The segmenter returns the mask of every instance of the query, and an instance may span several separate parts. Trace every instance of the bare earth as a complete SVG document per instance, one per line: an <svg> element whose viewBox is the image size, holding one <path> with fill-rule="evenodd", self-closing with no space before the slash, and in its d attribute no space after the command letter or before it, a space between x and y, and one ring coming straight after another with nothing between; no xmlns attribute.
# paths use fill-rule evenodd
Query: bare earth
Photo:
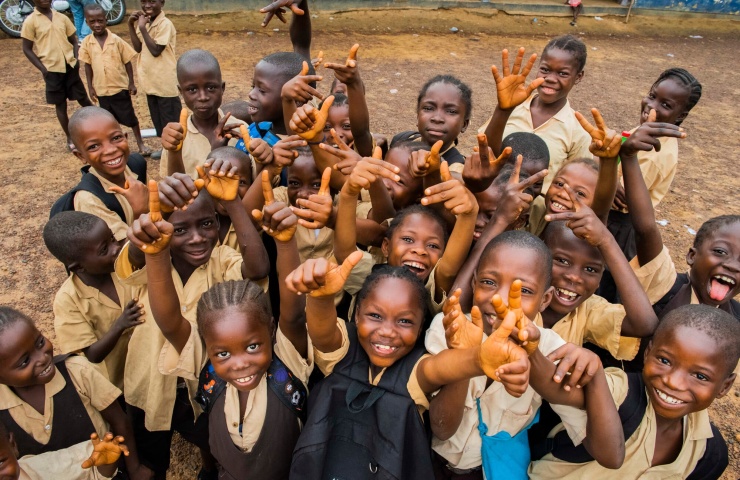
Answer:
<svg viewBox="0 0 740 480"><path fill-rule="evenodd" d="M740 44L740 26L737 21L659 17L634 17L627 26L621 18L607 17L600 21L583 16L577 28L568 26L569 18L537 18L500 14L484 10L412 10L401 9L367 12L320 12L314 19L314 50L324 50L326 61L340 61L354 42L361 43L359 58L371 113L373 131L389 135L415 127L415 100L422 83L437 73L453 73L472 86L474 93L474 110L470 129L460 138L464 153L475 141L474 132L491 112L496 98L489 66L500 61L500 49L520 47L539 53L550 37L565 33L579 34L590 48L585 80L572 91L571 102L577 110L599 107L610 127L627 130L638 123L639 101L662 70L676 65L691 70L704 85L703 98L684 123L689 137L681 143L679 171L668 196L658 208L657 218L669 221L661 230L680 271L687 267L683 258L703 220L720 214L739 213L740 186L737 154L740 148L735 121L740 94L734 69ZM42 78L22 54L20 40L0 39L0 77L4 86L0 95L0 140L4 146L0 158L4 173L0 178L0 225L5 225L0 262L0 304L8 304L30 315L53 341L51 301L65 274L61 265L47 253L40 235L52 202L77 182L81 163L68 152L52 106L45 105ZM254 66L266 54L290 49L287 26L274 22L266 30L259 27L260 16L248 11L229 15L172 16L178 31L178 52L200 47L212 51L220 60L227 87L225 101L247 98ZM709 411L730 445L730 465L723 479L740 479L740 386L735 386L728 396L716 402ZM187 445L177 440L170 479L193 479L200 464L197 454ZM143 128L151 127L144 95L134 100ZM327 71L320 87L326 92L332 75ZM117 26L113 30L127 39L126 26ZM150 161L150 172L158 172L157 165ZM156 139L147 141L152 148L157 146ZM457 34L450 33L451 26L460 29Z"/></svg>

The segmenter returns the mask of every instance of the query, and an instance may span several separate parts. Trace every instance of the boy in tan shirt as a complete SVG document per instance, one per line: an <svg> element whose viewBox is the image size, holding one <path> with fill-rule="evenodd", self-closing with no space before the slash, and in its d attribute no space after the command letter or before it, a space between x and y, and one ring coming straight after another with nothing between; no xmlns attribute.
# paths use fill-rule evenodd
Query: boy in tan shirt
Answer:
<svg viewBox="0 0 740 480"><path fill-rule="evenodd" d="M41 73L46 84L46 103L55 105L57 117L66 136L68 149L73 151L74 145L71 140L68 127L67 100L77 100L81 106L91 106L90 102L79 75L79 67L77 63L77 53L78 43L75 27L69 19L51 8L52 0L37 0L35 4L35 10L24 21L21 32L23 53Z"/></svg>

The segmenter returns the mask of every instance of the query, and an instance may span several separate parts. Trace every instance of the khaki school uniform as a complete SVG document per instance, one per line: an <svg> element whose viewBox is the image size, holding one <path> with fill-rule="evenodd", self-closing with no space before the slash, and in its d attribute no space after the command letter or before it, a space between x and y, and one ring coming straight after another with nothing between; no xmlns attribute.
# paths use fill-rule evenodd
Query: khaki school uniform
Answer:
<svg viewBox="0 0 740 480"><path fill-rule="evenodd" d="M113 193L120 204L124 213L126 220L125 222L114 212L108 209L102 201L91 192L83 191L79 191L75 194L74 201L74 210L92 214L104 220L111 230L116 240L120 240L125 239L128 228L135 220L133 210L127 199L121 194L109 191L115 184L104 178L93 168L90 168L89 172L97 177L106 192ZM146 183L146 179L139 179L137 174L133 173L127 165L124 174L128 177L132 177Z"/></svg>
<svg viewBox="0 0 740 480"><path fill-rule="evenodd" d="M70 353L79 352L95 343L105 335L120 316L127 303L138 297L139 288L123 285L114 274L111 274L116 291L119 298L119 304L95 288L87 285L73 272L70 277L63 283L56 295L53 303L54 319L54 327L57 340L55 344L60 353ZM128 343L133 329L128 329L121 336L113 349L99 366L110 381L123 391L124 366L128 348Z"/></svg>
<svg viewBox="0 0 740 480"><path fill-rule="evenodd" d="M185 173L189 175L194 179L198 178L196 167L205 163L212 149L210 142L205 135L199 132L193 123L192 114L188 117L187 124L187 134L182 144L182 159ZM163 177L167 176L169 151L163 149L160 164L160 176ZM232 126L236 128L240 125L248 125L243 121L231 116L225 125ZM252 161L252 177L253 181L257 178L256 171L256 167ZM229 141L228 146L234 146L239 140L235 138ZM218 114L219 121L224 116L224 112L219 109Z"/></svg>
<svg viewBox="0 0 740 480"><path fill-rule="evenodd" d="M125 66L136 56L137 52L126 42L117 35L109 31L102 49L95 35L88 35L82 42L78 55L81 62L91 65L93 72L93 86L98 96L112 96L123 90L128 90L129 81Z"/></svg>
<svg viewBox="0 0 740 480"><path fill-rule="evenodd" d="M549 454L530 465L529 474L531 479L578 479L623 480L628 479L659 480L676 480L685 479L694 469L705 452L707 439L713 437L707 410L692 413L683 418L683 444L677 459L670 464L651 467L656 445L657 427L656 416L652 404L648 401L646 412L637 429L625 443L625 459L621 468L615 470L602 467L595 461L578 464L569 463L558 459ZM607 373L607 382L617 407L621 406L627 396L628 382L626 373L618 369L608 368Z"/></svg>
<svg viewBox="0 0 740 480"><path fill-rule="evenodd" d="M239 391L228 382L224 393L225 397L224 412L228 431L234 444L245 452L250 452L257 442L264 427L268 400L268 389L266 373L255 388L249 393L244 415L240 419L240 410ZM197 381L199 374L207 362L208 358L204 343L196 328L191 328L190 337L180 353L167 341L160 353L158 364L160 373ZM306 387L313 368L313 348L309 337L308 350L308 359L304 359L278 327L273 352ZM244 425L240 434L239 425Z"/></svg>
<svg viewBox="0 0 740 480"><path fill-rule="evenodd" d="M639 151L637 155L642 175L650 195L652 203L655 209L667 193L671 185L677 169L678 161L678 139L666 137L662 137L658 139L661 143L661 149L659 153L654 150L647 152L643 151ZM623 185L622 172L622 167L620 163L619 170L620 181ZM624 209L621 211L625 212L628 210ZM633 133L636 128L630 131Z"/></svg>
<svg viewBox="0 0 740 480"><path fill-rule="evenodd" d="M581 347L585 342L589 342L608 350L610 354L619 360L633 360L637 353L640 345L640 339L621 335L622 324L626 314L624 306L620 304L612 304L600 296L592 295L579 306L552 326L552 330L558 334L565 341Z"/></svg>
<svg viewBox="0 0 740 480"><path fill-rule="evenodd" d="M153 56L146 45L138 25L136 29L136 35L142 44L142 48L138 64L138 71L139 85L143 94L161 97L175 97L180 96L177 87L176 64L177 60L175 55L176 41L176 30L172 22L161 12L153 21L147 24L145 28L156 45L165 46L158 58Z"/></svg>
<svg viewBox="0 0 740 480"><path fill-rule="evenodd" d="M309 259L315 259L322 258L335 260L333 255L334 249L334 230L327 227L319 229L311 229L298 225L296 230L295 237L297 241L300 260L302 263ZM284 203L290 205L287 191L287 187L278 187L273 189L275 201Z"/></svg>
<svg viewBox="0 0 740 480"><path fill-rule="evenodd" d="M545 219L546 211L546 207L544 197L539 196L533 200L530 207L528 220L527 224L522 228L536 236L540 237L542 234L548 223Z"/></svg>
<svg viewBox="0 0 740 480"><path fill-rule="evenodd" d="M20 473L18 480L46 480L63 477L64 480L96 480L109 478L100 473L96 467L85 469L81 468L82 462L89 458L93 452L93 446L91 441L86 441L74 445L65 449L51 452L47 452L37 455L26 455L19 459Z"/></svg>
<svg viewBox="0 0 740 480"><path fill-rule="evenodd" d="M667 247L665 245L658 256L645 265L640 266L637 256L630 260L630 264L641 285L645 291L651 303L655 304L670 291L674 284L678 274ZM692 295L691 304L699 304L698 300L692 288Z"/></svg>
<svg viewBox="0 0 740 480"><path fill-rule="evenodd" d="M470 380L466 397L463 416L460 425L454 435L446 440L432 439L432 449L446 459L453 468L464 470L479 467L482 463L481 453L482 443L478 427L478 415L476 399L480 398L480 407L483 420L488 427L488 436L505 430L512 437L531 424L543 400L530 385L520 398L509 395L501 383L495 381L486 389L487 376L479 376ZM581 411L575 408L559 405L552 405L554 411L563 419L567 432L574 443L580 444L586 434L585 424L581 423ZM430 353L435 354L447 349L442 313L434 317L426 335L425 346ZM542 317L538 314L535 323L541 332L538 347L545 356L566 343L552 330L542 328ZM488 337L484 334L483 342Z"/></svg>
<svg viewBox="0 0 740 480"><path fill-rule="evenodd" d="M502 139L512 133L519 132L525 132L537 134L547 144L550 156L549 172L544 180L542 191L546 192L556 173L568 160L579 158L594 158L588 149L592 139L581 126L575 117L575 113L568 100L562 109L544 123L534 129L531 112L531 102L537 95L536 91L526 101L514 108L507 122ZM484 134L490 119L477 131Z"/></svg>
<svg viewBox="0 0 740 480"><path fill-rule="evenodd" d="M127 285L143 287L139 299L145 310L145 322L134 329L129 344L129 349L136 354L127 355L124 376L124 383L126 387L126 402L145 411L145 428L150 431L158 431L169 430L176 394L177 377L161 375L158 366L159 355L165 343L165 339L152 315L147 284L146 267L136 271L128 260L128 249L132 247L128 243L121 251L116 261L116 273L123 283ZM196 308L201 295L215 284L230 280L242 280L242 256L228 246L216 246L207 263L195 269L184 286L177 271L172 266L172 276L181 306L181 313L191 324L193 329L197 329L196 323ZM186 380L191 400L197 388L197 380ZM196 418L200 412L199 406L191 401Z"/></svg>
<svg viewBox="0 0 740 480"><path fill-rule="evenodd" d="M74 67L77 63L74 54L73 47L68 38L76 33L74 25L66 16L52 9L52 19L35 9L24 21L21 31L21 37L34 42L33 49L48 72L66 73L67 65Z"/></svg>
<svg viewBox="0 0 740 480"><path fill-rule="evenodd" d="M341 332L342 338L342 344L338 349L332 352L322 352L313 347L315 364L325 376L331 374L336 365L345 357L349 350L350 343L346 323L344 320L337 318L337 324ZM416 373L419 363L425 358L429 356L425 354L417 362L412 371L407 383L407 389L410 396L416 404L420 414L429 408L429 402L426 395L419 385ZM377 387L386 369L387 368L383 368L377 376L373 377L372 371L368 368L368 383Z"/></svg>

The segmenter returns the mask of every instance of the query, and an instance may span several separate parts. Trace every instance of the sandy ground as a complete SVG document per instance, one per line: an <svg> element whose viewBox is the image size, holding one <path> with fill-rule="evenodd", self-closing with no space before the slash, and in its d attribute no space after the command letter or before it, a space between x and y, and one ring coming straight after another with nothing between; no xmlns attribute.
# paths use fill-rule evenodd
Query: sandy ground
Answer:
<svg viewBox="0 0 740 480"><path fill-rule="evenodd" d="M390 135L415 127L415 97L425 80L438 73L453 73L471 85L475 94L471 127L461 138L462 151L469 151L475 141L474 132L491 112L496 98L489 66L500 61L500 49L522 47L539 53L549 38L562 33L578 33L588 45L589 55L584 81L573 90L570 101L577 110L599 107L610 127L627 129L637 125L640 100L663 69L679 65L692 71L704 85L704 97L684 123L689 137L681 143L679 171L669 194L657 210L657 218L669 221L661 230L680 271L686 268L683 257L693 239L692 234L707 218L726 213L738 213L739 188L737 152L740 146L734 123L740 95L736 75L726 70L734 68L740 46L740 29L737 21L635 16L626 26L621 18L580 18L578 28L569 27L568 19L514 16L479 10L422 11L401 9L367 12L320 12L314 19L314 50L323 50L327 61L340 61L354 42L361 43L360 68L366 85L373 131ZM77 182L81 163L64 149L64 137L51 107L44 104L42 77L22 55L20 40L0 40L0 75L3 87L0 94L0 130L2 175L0 179L0 222L4 227L0 265L0 304L11 305L30 315L53 341L51 301L65 274L62 267L45 249L40 235L52 202ZM178 51L204 47L219 57L227 87L225 101L247 97L255 63L266 54L290 49L287 27L277 22L262 30L259 26L260 16L249 12L230 15L172 16L178 30ZM731 462L724 479L740 479L740 386L735 386L728 396L716 402L709 411L729 443ZM183 442L176 442L170 479L194 479L198 466L197 455ZM151 127L144 96L134 100L143 127ZM322 90L328 89L332 72L325 72ZM125 25L113 29L127 39ZM159 167L150 161L150 172L157 172ZM457 34L450 33L451 26L460 29ZM156 147L156 140L148 140L149 146Z"/></svg>

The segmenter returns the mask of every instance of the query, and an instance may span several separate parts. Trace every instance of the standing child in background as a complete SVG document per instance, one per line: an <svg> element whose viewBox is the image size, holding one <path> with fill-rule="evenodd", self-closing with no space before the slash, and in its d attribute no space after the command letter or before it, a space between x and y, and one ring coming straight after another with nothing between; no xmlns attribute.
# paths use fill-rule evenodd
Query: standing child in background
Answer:
<svg viewBox="0 0 740 480"><path fill-rule="evenodd" d="M146 94L150 114L157 136L161 138L164 127L170 122L178 121L181 110L181 103L178 95L176 71L176 31L174 25L161 10L166 0L141 0L142 11L134 11L128 20L129 32L134 49L141 54L138 61L138 75L142 91ZM160 159L162 154L161 150L152 154L152 159Z"/></svg>
<svg viewBox="0 0 740 480"><path fill-rule="evenodd" d="M55 11L51 6L52 0L40 0L35 3L35 9L24 21L21 31L23 53L41 73L46 85L46 103L55 105L56 115L65 134L68 148L71 152L75 147L70 136L68 125L67 100L76 100L82 107L92 105L79 75L79 66L77 62L78 41L73 24L66 16Z"/></svg>
<svg viewBox="0 0 740 480"><path fill-rule="evenodd" d="M78 33L79 41L81 42L91 34L91 27L87 21L84 11L84 7L91 4L91 0L68 0L69 6L72 14L75 27Z"/></svg>
<svg viewBox="0 0 740 480"><path fill-rule="evenodd" d="M583 8L581 0L566 0L565 4L570 6L572 11L573 19L570 23L571 26L577 26L577 19Z"/></svg>
<svg viewBox="0 0 740 480"><path fill-rule="evenodd" d="M92 3L85 6L85 18L93 33L80 43L80 62L84 63L89 92L93 101L99 101L101 107L111 112L119 123L132 128L139 151L144 156L150 156L151 150L144 145L131 97L137 93L131 61L137 52L127 43L106 28L107 22L105 12L99 4Z"/></svg>
<svg viewBox="0 0 740 480"><path fill-rule="evenodd" d="M531 132L538 135L547 143L550 156L550 172L543 185L543 192L547 190L555 174L567 160L593 157L589 151L590 137L580 126L568 101L568 93L582 80L587 57L586 45L572 34L553 38L545 47L538 68L537 78L525 87L526 78L536 59L536 54L532 55L526 65L520 70L524 57L524 48L519 48L512 71L509 70L508 50L502 51L503 76L495 66L491 67L496 84L498 103L491 118L479 131L485 133L494 153L498 155L502 150L502 139L511 133L519 131Z"/></svg>

